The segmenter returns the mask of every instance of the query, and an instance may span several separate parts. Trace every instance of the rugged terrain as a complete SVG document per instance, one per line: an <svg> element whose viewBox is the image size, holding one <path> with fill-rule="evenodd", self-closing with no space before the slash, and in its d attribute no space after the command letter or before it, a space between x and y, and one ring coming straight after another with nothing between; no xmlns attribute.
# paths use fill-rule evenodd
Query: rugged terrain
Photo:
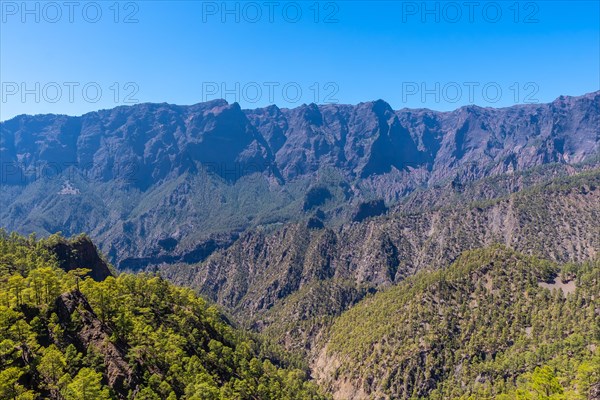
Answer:
<svg viewBox="0 0 600 400"><path fill-rule="evenodd" d="M524 255L501 246L465 252L451 265L441 271L421 273L396 286L370 297L338 318L324 336L313 366L321 382L339 399L449 398L542 399L595 399L600 380L600 312L598 294L600 290L600 258L582 265L559 265L534 257Z"/></svg>
<svg viewBox="0 0 600 400"><path fill-rule="evenodd" d="M600 258L582 263L560 264L496 245L464 252L450 265L435 271L425 270L367 297L348 310L328 320L306 354L312 375L322 388L309 381L306 371L293 367L299 363L261 337L236 329L217 309L187 289L177 288L159 277L145 274L110 276L99 282L91 278L99 273L92 269L61 269L72 257L63 258L54 250L58 244L72 252L85 238L67 240L55 235L43 240L0 233L0 344L0 394L1 398L30 399L40 398L61 399L325 399L328 391L334 399L401 398L446 399L482 398L513 399L596 399L600 382Z"/></svg>
<svg viewBox="0 0 600 400"><path fill-rule="evenodd" d="M336 399L389 398L514 398L593 399L600 390L598 351L598 260L600 251L600 92L577 97L561 97L551 103L498 109L467 107L444 113L427 110L393 110L382 100L355 105L305 105L292 110L273 107L246 111L220 100L191 106L149 104L105 110L76 117L48 115L18 117L1 123L0 159L1 163L0 226L23 233L89 233L102 252L83 234L66 241L59 234L39 239L0 232L0 279L3 339L0 351L2 396L76 398L81 388L92 387L96 397L156 399L189 398L322 398L311 377ZM179 289L162 278L194 290ZM142 272L137 277L115 271Z"/></svg>
<svg viewBox="0 0 600 400"><path fill-rule="evenodd" d="M42 399L73 400L135 399L276 399L326 399L308 379L304 371L293 366L282 352L255 336L235 328L213 307L187 289L177 288L157 276L121 274L117 277L110 275L99 281L92 279L103 275L108 267L96 262L100 257L89 240L81 237L68 241L56 235L38 241L2 231L0 235L0 398L24 400ZM90 243L92 252L82 258L80 268L63 270L73 259L72 253L81 248L81 243ZM55 252L56 246L67 250Z"/></svg>
<svg viewBox="0 0 600 400"><path fill-rule="evenodd" d="M351 220L361 202L381 199L391 206L416 189L454 182L459 185L494 175L524 171L548 163L577 164L599 156L600 92L577 97L560 97L550 104L523 105L500 109L469 106L450 112L405 109L395 111L382 100L355 105L305 105L291 110L274 107L243 111L237 104L215 101L188 106L145 104L99 111L76 117L57 115L19 116L0 124L1 195L0 226L26 234L33 232L46 235L58 231L71 235L86 231L119 269L139 269L162 263L202 261L216 249L230 246L244 230L259 226L298 221L319 212L327 222ZM306 198L312 188L315 196Z"/></svg>
<svg viewBox="0 0 600 400"><path fill-rule="evenodd" d="M463 251L498 244L529 254L560 262L579 262L592 259L600 254L600 227L596 221L600 220L600 170L594 170L569 177L558 178L549 183L495 199L412 213L401 210L358 223L346 224L338 227L312 228L303 223L291 224L269 231L254 230L243 235L231 247L216 252L202 263L192 266L185 264L164 265L158 269L163 275L180 284L190 285L209 298L231 310L237 318L258 329L266 330L287 347L304 351L309 348L324 321L347 309L368 293L396 284L418 271L442 268L456 259Z"/></svg>

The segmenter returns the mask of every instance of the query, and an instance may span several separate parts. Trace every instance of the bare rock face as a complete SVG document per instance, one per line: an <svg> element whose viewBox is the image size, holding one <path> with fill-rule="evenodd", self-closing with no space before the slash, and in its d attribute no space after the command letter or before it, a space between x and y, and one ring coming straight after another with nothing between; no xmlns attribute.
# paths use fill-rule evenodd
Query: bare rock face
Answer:
<svg viewBox="0 0 600 400"><path fill-rule="evenodd" d="M383 199L378 199L360 203L352 218L353 222L360 222L368 218L375 217L383 214L387 212L388 208L387 208Z"/></svg>
<svg viewBox="0 0 600 400"><path fill-rule="evenodd" d="M98 250L89 237L81 236L69 241L61 241L50 247L50 251L56 254L61 269L68 271L79 268L83 268L90 269L89 276L98 281L102 281L113 274L104 260L100 256Z"/></svg>
<svg viewBox="0 0 600 400"><path fill-rule="evenodd" d="M72 117L49 115L17 117L2 123L3 159L20 165L29 166L39 163L52 163L59 168L64 168L69 163L99 181L109 181L127 178L129 185L145 190L160 180L196 168L195 161L206 164L208 168L228 180L237 179L241 174L234 168L239 167L243 173L249 164L260 171L265 168L268 151L262 137L258 135L237 104L229 105L223 101L215 101L188 107L160 104L143 104L132 107L121 107L87 114L81 117ZM23 184L35 176L24 176L19 182ZM5 177L16 175L10 171L5 171Z"/></svg>
<svg viewBox="0 0 600 400"><path fill-rule="evenodd" d="M549 104L523 105L500 109L467 106L451 112L437 112L424 109L395 111L382 100L355 105L306 105L293 109L279 109L275 106L253 110L241 110L237 103L230 105L220 100L188 106L161 104L143 104L90 113L79 117L48 115L18 116L1 124L1 155L6 168L2 170L2 183L25 184L37 176L19 174L37 165L71 166L102 183L126 178L128 185L145 191L164 179L176 177L185 171L194 171L201 165L228 181L234 181L248 174L263 172L288 180L294 177L309 175L325 167L335 167L351 178L362 178L424 167L429 181L434 182L458 169L480 178L494 168L500 171L519 170L549 162L580 162L599 151L600 91L579 97L561 97Z"/></svg>
<svg viewBox="0 0 600 400"><path fill-rule="evenodd" d="M600 400L600 382L598 382L590 387L588 396L588 400Z"/></svg>
<svg viewBox="0 0 600 400"><path fill-rule="evenodd" d="M284 178L311 173L325 167L338 167L349 175L363 179L392 172L414 170L430 183L435 183L458 172L472 178L481 178L492 171L501 172L521 170L549 162L579 162L598 152L600 116L600 91L579 97L561 97L549 104L525 105L497 109L469 106L450 112L437 112L425 109L395 111L382 100L351 106L344 105L302 106L292 110L272 108L267 112L260 110L247 110L246 115L264 137L277 137L277 146L271 149L277 166ZM402 183L394 183L399 191Z"/></svg>
<svg viewBox="0 0 600 400"><path fill-rule="evenodd" d="M598 157L600 140L600 91L577 97L561 97L548 104L524 105L498 109L467 106L448 113L421 109L394 110L383 100L350 105L305 105L289 110L274 106L253 110L242 110L238 105L219 100L188 106L161 104L142 104L89 113L79 117L55 115L19 116L0 124L1 193L0 226L23 233L37 232L43 234L61 231L67 236L86 231L117 266L131 269L181 261L201 247L215 251L226 247L231 243L214 235L231 235L265 224L303 220L323 200L332 212L348 216L358 202L381 197L389 206L418 188L453 182L457 185L498 174L517 172L550 163L571 164ZM331 193L316 203L303 201L308 190L318 184ZM335 195L341 186L345 194Z"/></svg>
<svg viewBox="0 0 600 400"><path fill-rule="evenodd" d="M125 398L128 391L136 387L138 379L127 362L125 345L112 343L110 339L112 333L111 328L101 322L92 309L84 295L78 291L74 291L60 295L56 301L57 313L60 323L67 329L72 323L73 318L79 322L80 326L70 339L78 350L84 353L92 349L103 356L108 384L121 398Z"/></svg>

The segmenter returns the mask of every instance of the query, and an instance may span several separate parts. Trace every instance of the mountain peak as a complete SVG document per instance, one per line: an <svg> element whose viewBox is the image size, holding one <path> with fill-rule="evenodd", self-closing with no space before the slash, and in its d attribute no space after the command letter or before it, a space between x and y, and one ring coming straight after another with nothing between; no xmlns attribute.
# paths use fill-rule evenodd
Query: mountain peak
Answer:
<svg viewBox="0 0 600 400"><path fill-rule="evenodd" d="M47 244L48 250L56 256L60 268L68 272L74 269L81 268L85 268L90 269L89 276L97 281L101 281L113 275L106 261L104 261L95 245L89 237L83 235L68 240L63 238L59 238L51 243Z"/></svg>

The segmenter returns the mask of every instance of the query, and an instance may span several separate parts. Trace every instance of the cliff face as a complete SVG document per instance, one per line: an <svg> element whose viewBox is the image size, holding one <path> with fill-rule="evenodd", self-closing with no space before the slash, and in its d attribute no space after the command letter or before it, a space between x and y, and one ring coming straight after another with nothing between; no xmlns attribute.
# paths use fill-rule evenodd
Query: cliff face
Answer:
<svg viewBox="0 0 600 400"><path fill-rule="evenodd" d="M561 97L549 104L515 106L501 109L464 107L452 112L437 112L423 109L394 111L382 100L356 105L306 105L293 109L280 109L275 106L253 110L241 110L237 104L229 105L223 100L188 106L161 104L145 104L90 113L80 117L50 115L20 116L1 123L1 156L5 167L2 172L3 184L24 185L40 177L33 168L46 166L45 174L60 172L71 166L98 182L122 180L128 185L145 191L163 180L197 169L200 165L230 182L256 172L265 172L285 183L295 177L308 175L326 167L337 167L349 178L363 178L404 170L423 169L421 178L433 183L453 174L460 163L465 172L481 178L490 170L506 171L521 170L548 162L580 162L598 152L600 113L600 92L578 97Z"/></svg>
<svg viewBox="0 0 600 400"><path fill-rule="evenodd" d="M144 191L161 180L196 168L195 162L203 163L219 172L221 162L230 169L234 164L264 166L266 162L267 150L237 104L229 105L223 101L215 101L188 107L160 104L146 104L130 107L122 107L87 114L81 117L71 117L50 115L22 116L2 123L2 158L5 163L12 162L16 166L28 167L41 163L49 163L62 170L72 165L92 179L103 182L118 180L125 180L127 184ZM23 171L23 175L6 172L6 178L12 183L26 183L27 179L13 180L28 175Z"/></svg>
<svg viewBox="0 0 600 400"><path fill-rule="evenodd" d="M419 187L430 187L453 180L460 184L496 174L516 172L549 163L576 163L598 156L600 139L600 92L577 97L561 97L549 104L528 105L499 109L464 107L450 113L427 110L394 110L382 100L355 105L306 105L293 109L280 109L275 106L253 110L241 110L237 104L215 101L189 106L146 104L100 111L77 117L52 115L22 116L0 123L0 158L2 162L0 224L10 230L45 233L61 231L67 235L88 232L112 261L124 268L140 268L164 262L171 263L191 258L198 262L207 257L203 249L228 247L238 233L257 226L303 219L307 211L303 209L305 192L316 182L332 193L322 208L328 218L347 214L361 202L382 198L389 205Z"/></svg>
<svg viewBox="0 0 600 400"><path fill-rule="evenodd" d="M70 271L74 269L81 268L90 269L89 276L97 281L101 281L113 275L106 263L101 257L96 247L89 237L82 236L68 241L64 240L50 246L49 250L56 255L60 268L66 271Z"/></svg>
<svg viewBox="0 0 600 400"><path fill-rule="evenodd" d="M600 114L600 93L594 93L580 97L561 97L549 104L518 106L500 109L482 108L474 106L464 107L452 112L437 112L423 109L394 111L388 104L380 100L355 106L327 105L318 107L314 105L304 106L292 110L272 108L245 112L249 120L272 146L274 161L284 178L307 174L328 166L340 168L351 176L364 178L399 171L410 171L413 179L436 183L457 173L480 179L491 171L504 172L525 169L548 162L579 162L598 152ZM401 193L403 186L410 187L408 176L393 183L391 192Z"/></svg>
<svg viewBox="0 0 600 400"><path fill-rule="evenodd" d="M204 262L194 266L178 264L162 267L160 271L174 281L195 287L207 296L234 311L238 317L260 329L275 330L274 335L288 347L310 347L316 333L302 324L315 319L338 314L351 306L369 292L397 284L420 270L441 268L449 264L464 251L499 243L523 253L537 255L557 262L586 261L600 254L600 229L595 222L600 219L600 172L594 170L489 201L411 213L398 211L356 223L320 229L309 228L304 224L292 224L270 231L253 231L245 234L229 248L215 253Z"/></svg>
<svg viewBox="0 0 600 400"><path fill-rule="evenodd" d="M115 343L111 342L112 329L101 321L95 313L83 294L77 290L72 292L65 293L58 297L55 305L60 324L68 332L74 321L79 322L79 329L71 333L67 340L77 348L77 350L85 354L90 351L95 351L102 357L108 385L118 394L120 398L124 398L127 392L139 383L139 377L135 375L133 368L129 364L127 358L128 347L123 343Z"/></svg>

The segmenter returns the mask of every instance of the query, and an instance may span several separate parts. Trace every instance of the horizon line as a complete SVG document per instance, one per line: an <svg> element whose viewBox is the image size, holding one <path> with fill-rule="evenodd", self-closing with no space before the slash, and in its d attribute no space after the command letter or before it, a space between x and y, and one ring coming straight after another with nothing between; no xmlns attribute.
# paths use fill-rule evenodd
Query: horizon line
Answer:
<svg viewBox="0 0 600 400"><path fill-rule="evenodd" d="M482 106L475 104L464 105L451 110L443 111L424 107L416 108L406 107L395 109L385 100L379 99L360 102L355 104L345 103L304 103L295 107L280 107L276 104L270 104L262 107L250 108L242 108L238 101L230 103L225 98L216 99L190 104L180 104L165 102L143 102L132 104L118 105L111 108L104 108L87 112L77 115L49 113L27 114L19 114L4 120L0 120L0 124L22 117L58 116L72 118L80 118L85 116L91 114L123 108L130 108L148 105L165 105L179 107L192 107L215 102L219 102L231 106L237 105L241 111L251 111L275 107L280 110L294 110L313 105L319 108L324 107L357 107L364 104L379 102L383 102L389 106L394 112L407 110L422 111L429 111L437 113L452 113L463 109L472 108L477 108L491 110L500 110L518 107L530 107L551 104L563 98L569 98L571 99L582 98L600 94L600 89L579 95L560 95L553 100L548 102L528 103L516 103L512 105L500 107Z"/></svg>

